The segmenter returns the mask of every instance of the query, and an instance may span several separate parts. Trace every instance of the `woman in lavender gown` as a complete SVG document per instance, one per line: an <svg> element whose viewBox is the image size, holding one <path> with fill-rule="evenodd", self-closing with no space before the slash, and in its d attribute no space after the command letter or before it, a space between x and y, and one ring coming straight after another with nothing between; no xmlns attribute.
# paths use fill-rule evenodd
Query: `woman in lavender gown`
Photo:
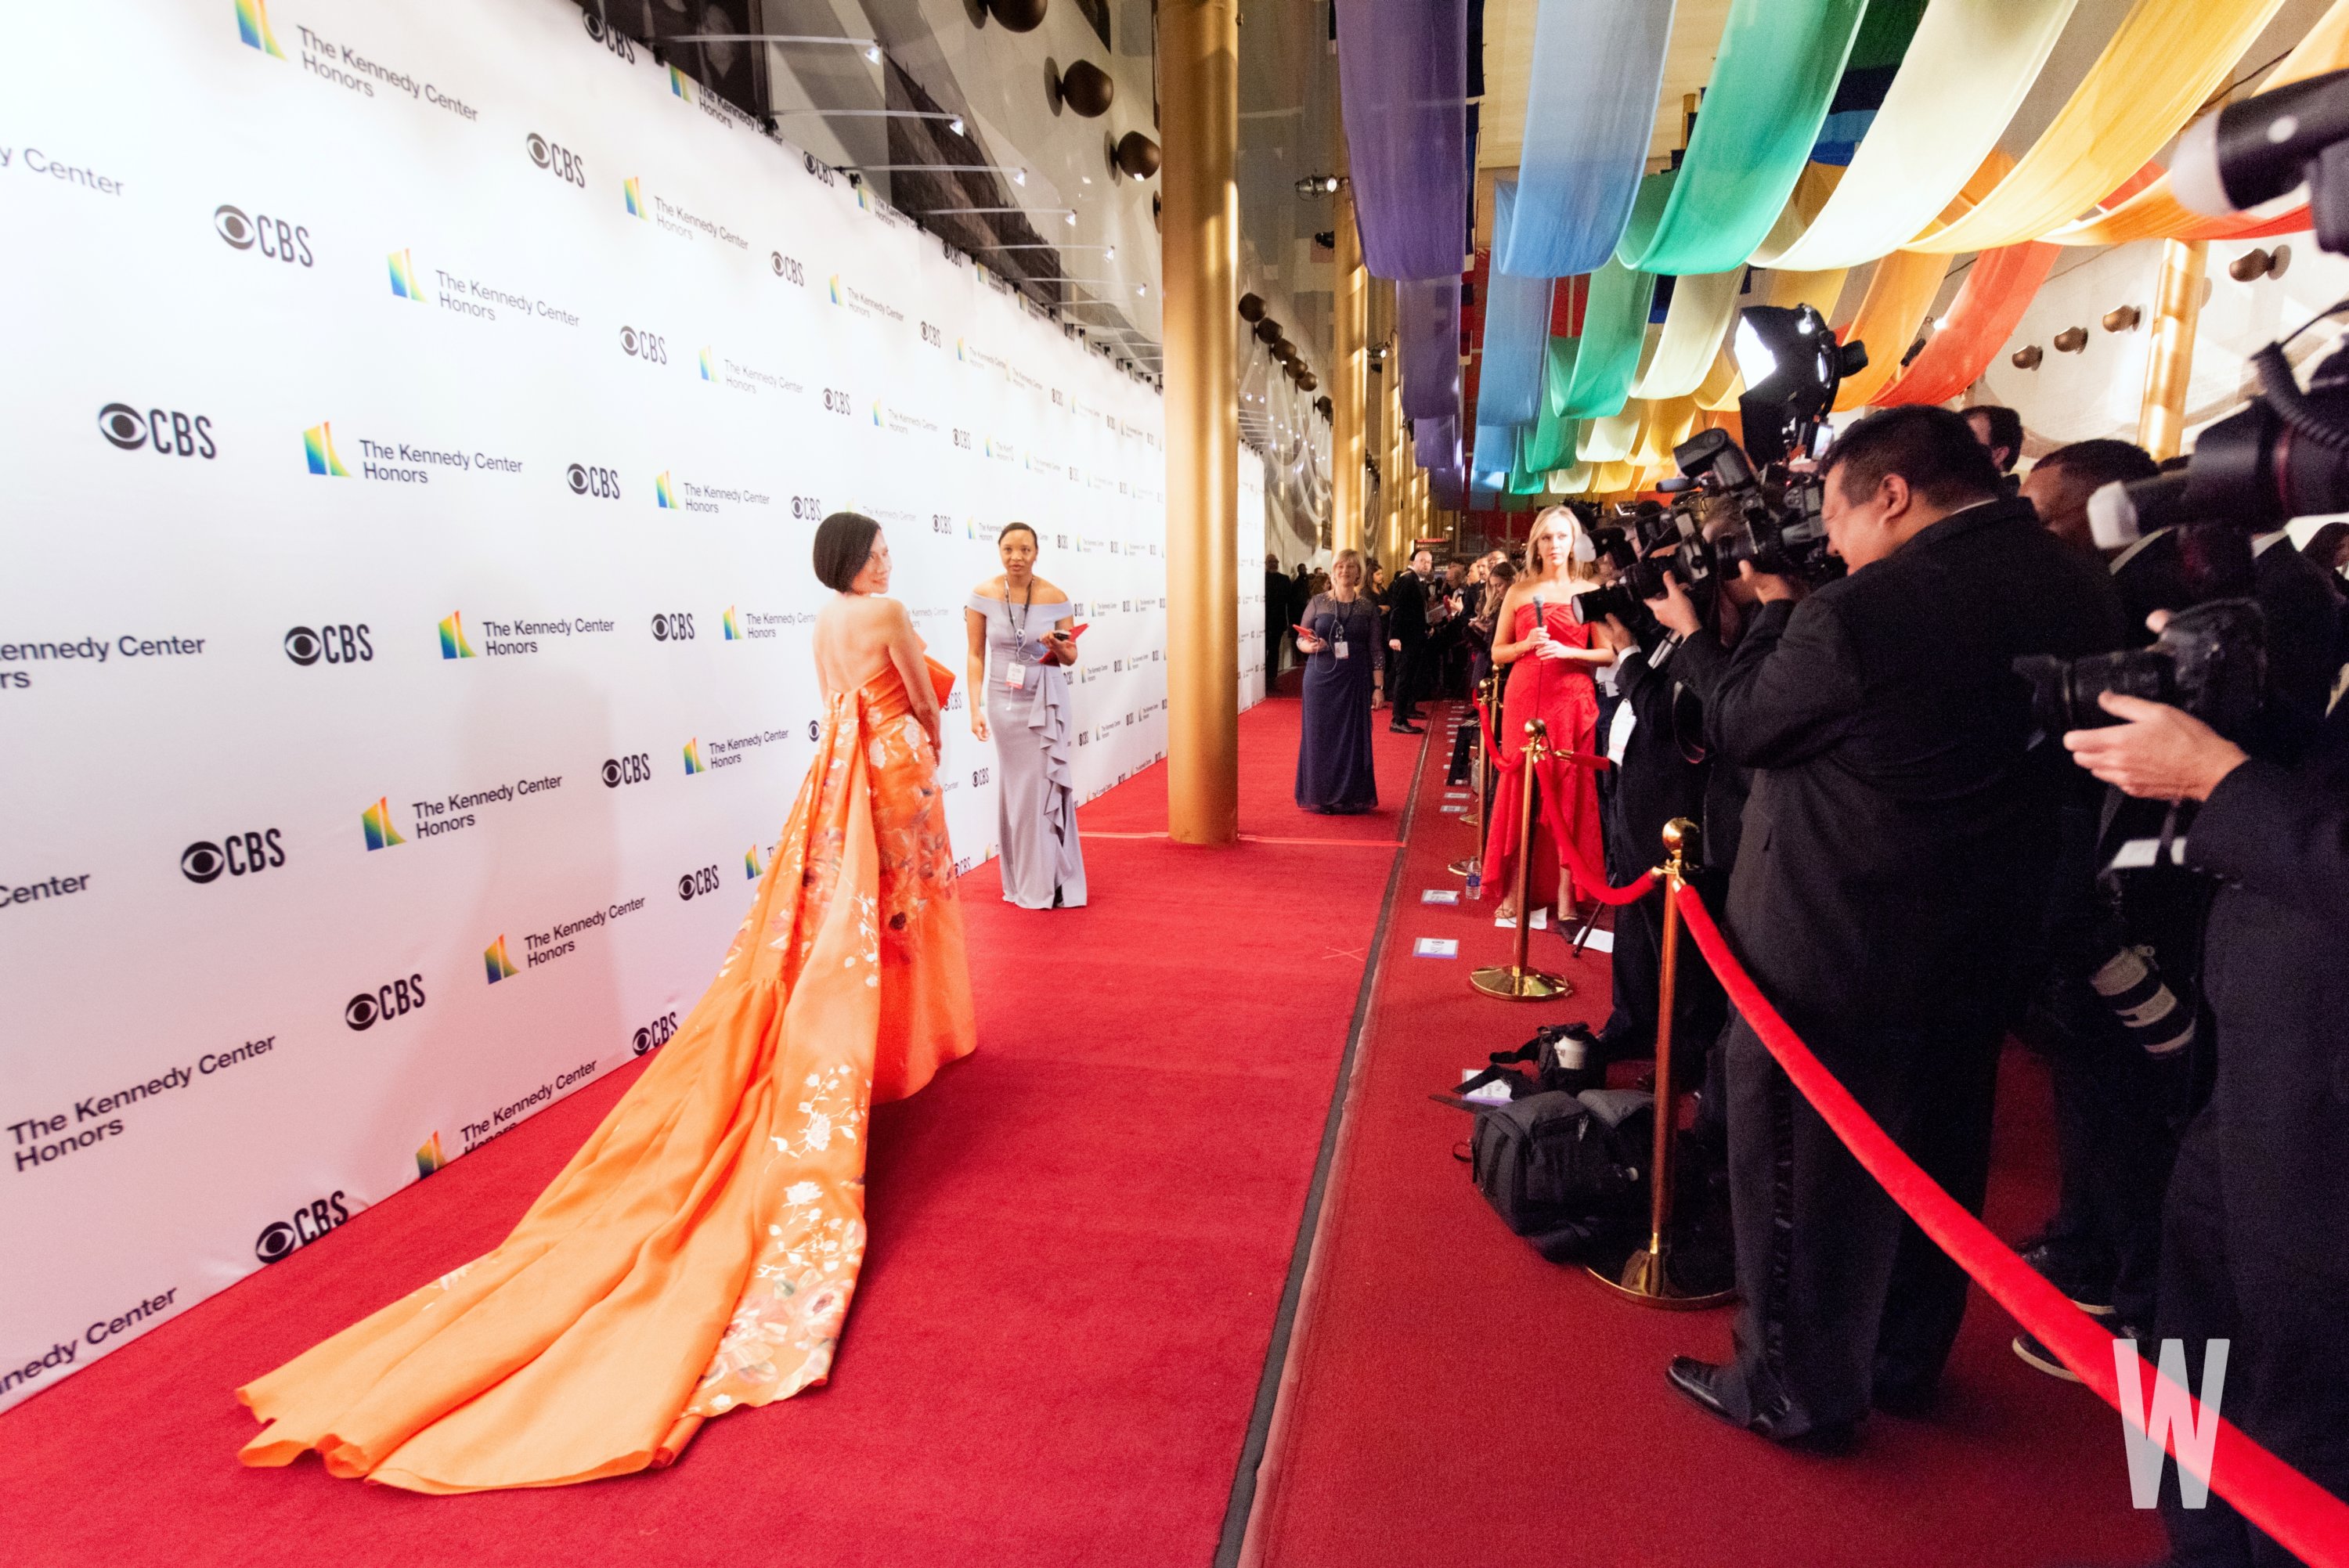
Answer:
<svg viewBox="0 0 2349 1568"><path fill-rule="evenodd" d="M999 551L1005 571L977 587L966 606L971 731L980 741L996 740L1001 889L1005 900L1029 909L1081 906L1087 902L1085 875L1074 812L1073 769L1074 731L1068 668L1077 658L1072 606L1064 593L1035 574L1039 538L1029 524L1012 521L999 535Z"/></svg>
<svg viewBox="0 0 2349 1568"><path fill-rule="evenodd" d="M1376 606L1361 592L1365 565L1359 551L1340 551L1331 565L1330 589L1313 597L1299 621L1298 648L1308 658L1302 678L1303 711L1295 797L1299 808L1324 814L1354 814L1374 810L1377 802L1371 748L1372 683L1384 646Z"/></svg>

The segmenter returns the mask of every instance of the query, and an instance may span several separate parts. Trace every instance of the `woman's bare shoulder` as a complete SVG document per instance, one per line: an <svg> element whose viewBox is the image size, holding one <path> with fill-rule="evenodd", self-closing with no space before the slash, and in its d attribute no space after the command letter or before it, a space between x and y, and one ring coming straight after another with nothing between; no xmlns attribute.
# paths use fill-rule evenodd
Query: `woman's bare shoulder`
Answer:
<svg viewBox="0 0 2349 1568"><path fill-rule="evenodd" d="M1048 603L1055 601L1069 602L1069 594L1048 580L1039 576L1033 579L1035 596L1038 601Z"/></svg>
<svg viewBox="0 0 2349 1568"><path fill-rule="evenodd" d="M999 601L1005 599L1005 584L1002 577L998 575L984 580L973 589L975 596Z"/></svg>

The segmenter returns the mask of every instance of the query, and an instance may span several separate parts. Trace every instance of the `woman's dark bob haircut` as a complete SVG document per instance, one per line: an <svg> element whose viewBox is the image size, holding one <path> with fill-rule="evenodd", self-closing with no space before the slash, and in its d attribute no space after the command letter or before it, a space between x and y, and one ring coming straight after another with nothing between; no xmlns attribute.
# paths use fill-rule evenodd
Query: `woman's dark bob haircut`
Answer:
<svg viewBox="0 0 2349 1568"><path fill-rule="evenodd" d="M1040 546L1040 541L1036 530L1030 525L1023 521L1012 521L1005 525L999 532L999 544L1014 532L1025 532Z"/></svg>
<svg viewBox="0 0 2349 1568"><path fill-rule="evenodd" d="M880 524L863 514L843 511L830 514L822 520L814 534L812 552L813 572L822 583L838 593L847 593L873 553L874 544L880 532Z"/></svg>

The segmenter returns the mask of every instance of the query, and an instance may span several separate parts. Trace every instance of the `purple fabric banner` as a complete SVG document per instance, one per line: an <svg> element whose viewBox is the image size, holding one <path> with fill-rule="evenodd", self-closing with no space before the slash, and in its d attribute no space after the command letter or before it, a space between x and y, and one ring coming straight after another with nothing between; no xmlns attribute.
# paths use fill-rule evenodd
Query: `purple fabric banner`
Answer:
<svg viewBox="0 0 2349 1568"><path fill-rule="evenodd" d="M1396 284L1396 335L1402 377L1402 399L1404 417L1417 420L1457 417L1461 410L1460 335L1461 322L1460 283L1456 275Z"/></svg>
<svg viewBox="0 0 2349 1568"><path fill-rule="evenodd" d="M1464 462L1457 417L1446 417L1440 419L1414 418L1413 428L1416 462L1419 467L1431 469L1457 468Z"/></svg>
<svg viewBox="0 0 2349 1568"><path fill-rule="evenodd" d="M1335 0L1340 84L1353 197L1365 264L1371 274L1394 280L1458 276L1464 255L1460 216L1467 202L1466 90L1466 0Z"/></svg>

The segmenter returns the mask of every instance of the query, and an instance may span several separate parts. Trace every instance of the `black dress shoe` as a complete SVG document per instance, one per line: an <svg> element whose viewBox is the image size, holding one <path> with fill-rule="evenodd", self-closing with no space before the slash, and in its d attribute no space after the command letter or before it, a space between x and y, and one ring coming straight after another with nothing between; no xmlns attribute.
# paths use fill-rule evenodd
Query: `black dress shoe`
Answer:
<svg viewBox="0 0 2349 1568"><path fill-rule="evenodd" d="M1796 1434L1782 1435L1777 1422L1768 1416L1756 1416L1741 1422L1726 1408L1718 1385L1727 1367L1687 1357L1675 1357L1667 1367L1668 1379L1673 1387L1719 1418L1790 1448L1828 1454L1845 1453L1857 1444L1857 1423L1847 1421L1818 1424Z"/></svg>
<svg viewBox="0 0 2349 1568"><path fill-rule="evenodd" d="M1425 733L1423 727L1410 723L1398 721L1391 724L1390 732L1417 735Z"/></svg>

